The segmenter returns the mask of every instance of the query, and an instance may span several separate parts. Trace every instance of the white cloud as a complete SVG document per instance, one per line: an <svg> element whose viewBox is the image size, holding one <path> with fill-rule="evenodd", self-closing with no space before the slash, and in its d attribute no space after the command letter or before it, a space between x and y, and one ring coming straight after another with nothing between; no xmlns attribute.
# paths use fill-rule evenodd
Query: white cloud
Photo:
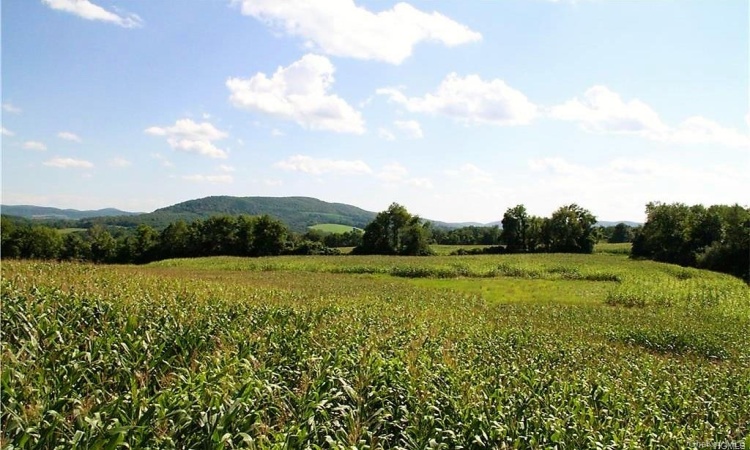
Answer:
<svg viewBox="0 0 750 450"><path fill-rule="evenodd" d="M490 173L481 169L475 165L470 163L465 163L457 169L444 170L445 174L451 177L467 181L474 184L493 184L494 180Z"/></svg>
<svg viewBox="0 0 750 450"><path fill-rule="evenodd" d="M163 167L169 168L173 168L174 164L166 158L166 157L159 153L152 153L151 156L154 159L160 162Z"/></svg>
<svg viewBox="0 0 750 450"><path fill-rule="evenodd" d="M378 129L378 136L383 139L388 141L392 141L396 139L394 134L389 130L382 127Z"/></svg>
<svg viewBox="0 0 750 450"><path fill-rule="evenodd" d="M638 99L624 102L618 94L603 86L594 86L585 92L582 100L575 98L561 105L552 107L549 113L551 117L561 120L578 122L584 130L591 132L632 133L639 134L662 133L667 129L655 111Z"/></svg>
<svg viewBox="0 0 750 450"><path fill-rule="evenodd" d="M418 121L412 120L406 121L395 121L394 125L406 135L411 138L419 139L424 137L423 132L420 125Z"/></svg>
<svg viewBox="0 0 750 450"><path fill-rule="evenodd" d="M280 119L292 121L307 129L359 134L364 133L364 122L360 113L350 106L345 100L329 92L334 80L333 74L335 69L332 63L324 56L308 54L287 67L279 67L270 78L260 72L248 79L230 78L225 83L231 93L230 101L237 107L259 112L273 116Z"/></svg>
<svg viewBox="0 0 750 450"><path fill-rule="evenodd" d="M284 133L280 130L276 128L273 128L271 131L271 136L274 137L279 137L284 136Z"/></svg>
<svg viewBox="0 0 750 450"><path fill-rule="evenodd" d="M385 186L389 187L408 186L426 189L432 189L433 185L430 179L426 178L409 178L409 172L404 166L397 162L396 162L385 165L377 174L376 177L384 182Z"/></svg>
<svg viewBox="0 0 750 450"><path fill-rule="evenodd" d="M57 133L57 136L62 139L70 141L78 142L78 143L82 142L81 138L75 134L71 132L65 131Z"/></svg>
<svg viewBox="0 0 750 450"><path fill-rule="evenodd" d="M23 148L30 150L42 151L46 151L47 150L47 146L43 143L38 141L27 141L23 143Z"/></svg>
<svg viewBox="0 0 750 450"><path fill-rule="evenodd" d="M377 176L380 179L388 183L396 183L401 181L405 179L408 175L408 170L404 166L396 162L388 164L381 169Z"/></svg>
<svg viewBox="0 0 750 450"><path fill-rule="evenodd" d="M236 169L232 166L228 165L221 165L217 167L220 172L229 173L236 171L234 170Z"/></svg>
<svg viewBox="0 0 750 450"><path fill-rule="evenodd" d="M709 119L699 116L695 116L689 118L682 122L679 126L666 136L665 140L680 143L700 144L705 143L715 143L730 147L739 147L750 148L750 135L723 126Z"/></svg>
<svg viewBox="0 0 750 450"><path fill-rule="evenodd" d="M129 161L121 157L115 157L109 161L109 165L113 167L123 168L131 166L133 164Z"/></svg>
<svg viewBox="0 0 750 450"><path fill-rule="evenodd" d="M2 109L8 113L19 114L23 111L22 110L11 103L9 102L4 102L6 103L2 103Z"/></svg>
<svg viewBox="0 0 750 450"><path fill-rule="evenodd" d="M4 136L6 136L11 137L15 135L15 133L9 130L4 127L0 126L0 133Z"/></svg>
<svg viewBox="0 0 750 450"><path fill-rule="evenodd" d="M426 178L412 178L404 181L404 183L413 187L421 188L426 189L432 189L434 186L430 179Z"/></svg>
<svg viewBox="0 0 750 450"><path fill-rule="evenodd" d="M85 160L80 160L69 158L56 157L42 163L46 166L61 168L89 168L89 169L94 167L93 163Z"/></svg>
<svg viewBox="0 0 750 450"><path fill-rule="evenodd" d="M482 123L498 125L519 125L528 124L537 115L537 107L527 99L523 93L510 87L503 81L499 79L484 81L477 75L460 76L455 73L451 73L442 82L434 93L429 93L422 97L406 97L399 88L382 88L377 90L378 94L389 96L390 101L403 105L409 112L419 112L431 114L442 114L453 118L463 123Z"/></svg>
<svg viewBox="0 0 750 450"><path fill-rule="evenodd" d="M224 184L233 183L233 176L225 174L219 175L207 175L197 174L195 175L187 175L182 177L183 180L194 182L201 183Z"/></svg>
<svg viewBox="0 0 750 450"><path fill-rule="evenodd" d="M738 192L746 191L747 180L746 169L724 165L705 165L691 167L669 158L619 158L597 165L589 166L571 162L559 157L531 159L528 163L531 170L528 175L538 180L524 189L524 198L536 198L536 206L544 205L549 212L563 204L575 202L589 208L601 219L612 220L643 220L643 206L650 201L681 202L692 204L730 204L738 202ZM699 179L702 183L694 183ZM624 191L629 195L623 196Z"/></svg>
<svg viewBox="0 0 750 450"><path fill-rule="evenodd" d="M299 36L305 40L305 46L330 55L388 62L392 64L399 64L411 55L415 45L421 42L438 42L450 47L481 40L481 34L437 12L425 13L406 3L398 3L392 9L374 13L356 5L353 0L335 0L317 1L295 0L280 1L276 0L235 0L234 3L240 3L242 13L262 21L293 36Z"/></svg>
<svg viewBox="0 0 750 450"><path fill-rule="evenodd" d="M549 116L555 119L576 122L587 132L598 133L629 134L657 141L685 144L699 144L714 143L730 147L750 147L750 136L733 129L727 128L709 119L698 116L690 117L676 127L671 127L662 122L659 116L650 106L638 99L623 101L620 95L603 86L594 86L586 91L582 99L575 98L563 104L549 108Z"/></svg>
<svg viewBox="0 0 750 450"><path fill-rule="evenodd" d="M290 171L297 171L313 175L320 175L326 173L351 174L367 174L372 173L371 168L364 162L360 160L335 160L324 158L317 159L309 156L299 155L294 155L284 160L277 162L274 166L283 170Z"/></svg>
<svg viewBox="0 0 750 450"><path fill-rule="evenodd" d="M548 158L542 158L530 160L529 165L530 169L535 172L548 172L557 175L570 175L581 171L582 167L571 164L559 157L550 157Z"/></svg>
<svg viewBox="0 0 750 450"><path fill-rule="evenodd" d="M143 21L137 14L119 12L119 14L105 9L95 4L88 0L42 0L42 3L53 9L70 13L87 20L101 21L111 23L126 28L134 28L143 26Z"/></svg>
<svg viewBox="0 0 750 450"><path fill-rule="evenodd" d="M170 147L176 150L195 153L213 158L227 158L227 152L218 148L211 142L221 140L227 137L226 133L217 129L210 122L197 123L189 119L182 119L176 121L175 125L168 127L151 127L145 130L146 133L157 136L165 136Z"/></svg>

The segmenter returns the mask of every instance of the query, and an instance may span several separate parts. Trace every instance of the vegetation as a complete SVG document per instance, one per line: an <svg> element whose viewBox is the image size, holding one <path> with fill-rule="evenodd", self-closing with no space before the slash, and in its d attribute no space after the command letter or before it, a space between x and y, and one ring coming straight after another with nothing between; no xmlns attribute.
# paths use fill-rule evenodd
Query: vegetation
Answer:
<svg viewBox="0 0 750 450"><path fill-rule="evenodd" d="M358 230L362 231L362 229L355 227L345 225L328 223L319 224L308 227L311 230L322 231L320 232L326 233L341 234L353 231Z"/></svg>
<svg viewBox="0 0 750 450"><path fill-rule="evenodd" d="M750 432L750 291L740 280L726 275L614 255L527 254L488 256L387 257L381 256L240 258L222 257L167 260L145 266L114 266L3 260L2 271L2 447L7 448L402 448L683 448L694 442L741 442Z"/></svg>
<svg viewBox="0 0 750 450"><path fill-rule="evenodd" d="M361 254L402 255L424 256L432 253L429 247L429 225L425 224L418 216L413 216L401 205L393 202L387 210L379 213L373 221L365 227L361 245L354 249L352 253Z"/></svg>
<svg viewBox="0 0 750 450"><path fill-rule="evenodd" d="M83 224L91 224L96 223L129 227L145 224L157 229L161 229L179 220L189 222L206 219L218 215L230 216L247 215L253 216L268 215L282 222L293 231L303 234L309 226L323 223L333 223L362 228L374 218L375 214L350 205L324 202L317 199L306 197L245 197L216 196L187 201L157 210L151 213L127 217L97 218Z"/></svg>
<svg viewBox="0 0 750 450"><path fill-rule="evenodd" d="M634 257L641 257L688 266L700 267L723 272L746 278L750 283L750 223L750 209L737 205L715 205L707 208L702 205L689 206L679 203L670 204L650 203L646 207L647 221L634 238L632 253Z"/></svg>

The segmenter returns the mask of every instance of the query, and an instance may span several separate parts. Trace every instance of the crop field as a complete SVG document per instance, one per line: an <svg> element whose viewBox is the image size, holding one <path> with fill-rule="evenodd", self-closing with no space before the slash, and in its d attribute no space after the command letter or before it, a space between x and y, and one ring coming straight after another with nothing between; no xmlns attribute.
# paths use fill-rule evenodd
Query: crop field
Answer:
<svg viewBox="0 0 750 450"><path fill-rule="evenodd" d="M357 230L362 230L359 228L346 225L330 223L326 224L320 224L314 225L309 227L309 229L323 232L328 233L346 233L356 229Z"/></svg>
<svg viewBox="0 0 750 450"><path fill-rule="evenodd" d="M2 264L2 448L398 449L607 448L683 448L714 443L741 443L750 449L750 290L741 280L720 274L646 261L633 261L615 251L586 255L501 255L406 257L355 256L247 258L224 257L162 261L144 266L114 266L4 260Z"/></svg>

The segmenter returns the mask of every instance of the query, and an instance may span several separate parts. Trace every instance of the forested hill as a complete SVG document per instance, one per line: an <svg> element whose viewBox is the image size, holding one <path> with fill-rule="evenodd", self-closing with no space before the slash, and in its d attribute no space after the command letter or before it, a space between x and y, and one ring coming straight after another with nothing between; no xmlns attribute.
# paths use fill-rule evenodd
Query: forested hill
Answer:
<svg viewBox="0 0 750 450"><path fill-rule="evenodd" d="M56 219L73 220L97 217L128 216L141 214L139 213L122 211L114 208L109 208L93 210L59 209L59 208L28 205L1 205L0 211L5 215L21 217L31 219Z"/></svg>
<svg viewBox="0 0 750 450"><path fill-rule="evenodd" d="M322 223L333 223L363 228L375 217L375 213L346 204L325 202L314 198L304 197L247 197L214 196L187 201L156 210L151 213L125 217L97 218L97 222L113 225L132 226L143 223L158 228L162 228L169 224L178 220L192 221L218 215L258 215L267 214L283 222L292 230L302 232L309 226Z"/></svg>

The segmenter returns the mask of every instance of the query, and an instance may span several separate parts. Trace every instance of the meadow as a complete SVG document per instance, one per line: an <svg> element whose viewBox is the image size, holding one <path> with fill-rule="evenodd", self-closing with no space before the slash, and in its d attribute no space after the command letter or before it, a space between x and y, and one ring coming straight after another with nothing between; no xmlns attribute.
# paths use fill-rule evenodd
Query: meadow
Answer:
<svg viewBox="0 0 750 450"><path fill-rule="evenodd" d="M719 442L743 443L750 449L750 289L740 280L727 275L647 261L634 261L615 248L590 255L543 254L412 257L345 256L249 258L230 257L166 260L143 266L115 266L3 260L2 270L2 448L186 448L311 449L676 448Z"/></svg>

